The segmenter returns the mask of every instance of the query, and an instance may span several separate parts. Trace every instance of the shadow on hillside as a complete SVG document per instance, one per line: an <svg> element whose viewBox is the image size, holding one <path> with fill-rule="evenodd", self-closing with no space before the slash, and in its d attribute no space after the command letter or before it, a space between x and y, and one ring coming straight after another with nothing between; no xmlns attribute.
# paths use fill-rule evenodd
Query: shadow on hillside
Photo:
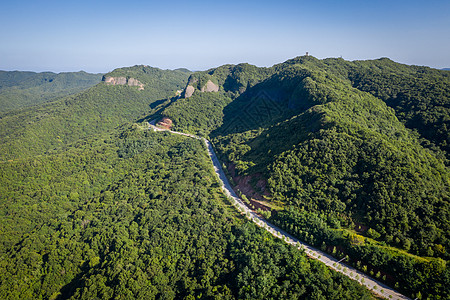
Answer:
<svg viewBox="0 0 450 300"><path fill-rule="evenodd" d="M151 110L150 114L140 119L136 120L136 122L140 123L146 121L151 121L152 119L159 118L161 115L162 111L170 105L177 101L180 97L173 97L169 99L163 99L152 102L149 106Z"/></svg>
<svg viewBox="0 0 450 300"><path fill-rule="evenodd" d="M221 127L212 132L212 136L224 135L243 132L250 130L269 127L300 113L310 107L302 97L293 97L293 91L298 83L293 86L283 87L272 80L266 81L249 88L232 102L223 109L224 114L223 123Z"/></svg>
<svg viewBox="0 0 450 300"><path fill-rule="evenodd" d="M84 286L82 278L85 273L87 272L88 268L88 264L89 263L85 262L80 273L76 275L76 277L70 282L64 286L59 290L60 294L56 297L56 300L60 300L67 299L71 298L75 293L77 289L77 288L81 288Z"/></svg>
<svg viewBox="0 0 450 300"><path fill-rule="evenodd" d="M170 100L164 99L160 99L162 100L158 100L154 102L149 105L150 108L153 109L157 108L159 105L163 104L168 101Z"/></svg>

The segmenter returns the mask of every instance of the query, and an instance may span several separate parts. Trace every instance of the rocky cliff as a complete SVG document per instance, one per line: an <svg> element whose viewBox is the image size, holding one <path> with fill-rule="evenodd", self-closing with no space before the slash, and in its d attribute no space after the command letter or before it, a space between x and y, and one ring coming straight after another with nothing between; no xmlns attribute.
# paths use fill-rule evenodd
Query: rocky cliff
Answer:
<svg viewBox="0 0 450 300"><path fill-rule="evenodd" d="M184 97L187 98L191 97L195 90L197 89L201 92L218 92L219 90L219 86L210 80L207 81L204 85L200 87L198 83L199 82L197 78L193 78L191 77L184 91Z"/></svg>
<svg viewBox="0 0 450 300"><path fill-rule="evenodd" d="M218 92L219 90L219 86L211 81L212 80L208 80L206 84L206 85L201 88L201 92Z"/></svg>
<svg viewBox="0 0 450 300"><path fill-rule="evenodd" d="M143 90L144 88L144 84L143 84L138 80L133 78L119 77L104 76L102 80L103 81L108 85L123 85L134 86L138 86L138 90Z"/></svg>

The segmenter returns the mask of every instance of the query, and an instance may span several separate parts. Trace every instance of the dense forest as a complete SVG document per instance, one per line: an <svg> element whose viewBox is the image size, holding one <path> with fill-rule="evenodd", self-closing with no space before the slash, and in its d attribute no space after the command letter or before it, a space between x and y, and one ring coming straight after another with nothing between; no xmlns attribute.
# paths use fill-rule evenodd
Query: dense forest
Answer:
<svg viewBox="0 0 450 300"><path fill-rule="evenodd" d="M156 68L141 66L134 66L113 71L105 76L123 76L129 78L138 78L144 85L144 89L140 90L136 87L132 87L119 85L109 86L102 82L84 92L42 105L13 111L3 115L0 121L0 161L20 158L20 157L45 153L47 151L62 147L79 139L100 133L114 128L126 122L138 120L156 112L159 104L169 101L174 96L176 91L184 86L189 74L187 70L161 70Z"/></svg>
<svg viewBox="0 0 450 300"><path fill-rule="evenodd" d="M304 253L276 239L238 214L221 192L203 143L195 139L154 132L136 124L121 127L101 136L86 138L52 153L1 164L0 205L1 230L0 251L0 298L5 299L124 299L277 299L281 298L320 299L372 299L370 293L357 283L313 260L308 259Z"/></svg>
<svg viewBox="0 0 450 300"><path fill-rule="evenodd" d="M335 236L309 241L315 245L330 244L338 247L342 253L355 255L354 263L365 265L366 272L385 273L385 282L414 297L419 293L424 297L437 298L450 295L443 287L449 284L447 262L449 258L450 241L449 172L447 165L448 151L447 147L448 137L450 78L448 72L422 67L401 65L388 59L349 62L341 59L319 59L305 55L268 68L258 68L246 65L225 66L191 75L191 79L198 78L193 95L167 107L162 115L174 118L174 128L209 135L223 161L234 168L239 176L251 176L254 182L263 179L270 194L265 200L285 209L272 214L272 221L303 239L315 230L313 223L303 223L289 214L313 214L339 232ZM197 109L196 102L201 98L204 103L208 97L211 103L222 103L223 111ZM220 85L219 92L202 93L201 88L207 79ZM372 262L375 252L384 257L379 263ZM397 268L390 268L395 263L403 260L410 261ZM214 120L213 125L205 132L206 120ZM403 276L411 272L421 278Z"/></svg>
<svg viewBox="0 0 450 300"><path fill-rule="evenodd" d="M450 258L450 173L448 168L450 72L423 67L402 65L385 58L371 61L320 60L304 55L266 69L247 64L229 65L194 73L184 69L165 70L144 66L117 69L105 75L140 83L136 86L101 82L80 93L2 113L0 121L0 270L0 297L7 299L91 299L95 298L186 299L202 298L273 299L285 298L324 299L370 299L370 293L358 284L310 259L302 252L279 241L238 214L222 193L203 144L198 140L148 130L146 121L165 117L171 119L175 130L197 134L210 139L230 175L245 177L271 213L264 214L270 221L298 238L335 256L413 298L445 299L450 297L450 271L447 263ZM32 84L16 89L27 91Z"/></svg>
<svg viewBox="0 0 450 300"><path fill-rule="evenodd" d="M433 149L437 147L445 151L448 159L450 140L449 129L450 123L450 73L425 67L409 66L398 64L388 59L384 58L369 63L362 61L344 64L347 74L353 86L360 90L371 93L385 102L389 106L395 109L396 115L400 121L404 123L406 127L416 130L423 137L422 145ZM335 61L329 59L324 62L333 68L337 65Z"/></svg>
<svg viewBox="0 0 450 300"><path fill-rule="evenodd" d="M0 71L0 114L16 109L24 107L31 106L58 99L59 98L73 94L76 94L93 86L100 82L102 78L102 74L92 74L81 71L79 72L69 72L56 74L51 72L33 73L35 72L7 71Z"/></svg>

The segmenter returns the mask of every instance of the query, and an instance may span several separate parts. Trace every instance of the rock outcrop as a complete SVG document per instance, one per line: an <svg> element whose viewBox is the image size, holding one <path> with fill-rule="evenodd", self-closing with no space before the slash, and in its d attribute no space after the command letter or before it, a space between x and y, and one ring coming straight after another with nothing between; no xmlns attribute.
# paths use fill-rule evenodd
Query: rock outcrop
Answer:
<svg viewBox="0 0 450 300"><path fill-rule="evenodd" d="M206 85L201 88L201 92L218 92L219 90L219 86L214 83L210 80L208 80L206 84Z"/></svg>
<svg viewBox="0 0 450 300"><path fill-rule="evenodd" d="M189 85L185 88L184 97L187 98L191 97L195 90L195 88L191 85Z"/></svg>
<svg viewBox="0 0 450 300"><path fill-rule="evenodd" d="M188 98L191 97L196 89L194 86L198 81L198 79L194 78L195 79L190 79L187 86L184 91L184 98ZM206 84L202 87L200 88L200 92L218 92L219 90L219 86L210 80L208 80Z"/></svg>
<svg viewBox="0 0 450 300"><path fill-rule="evenodd" d="M123 85L134 86L138 86L138 90L144 90L144 84L142 84L139 80L132 78L127 79L126 77L118 77L104 76L102 80L103 81L108 85Z"/></svg>

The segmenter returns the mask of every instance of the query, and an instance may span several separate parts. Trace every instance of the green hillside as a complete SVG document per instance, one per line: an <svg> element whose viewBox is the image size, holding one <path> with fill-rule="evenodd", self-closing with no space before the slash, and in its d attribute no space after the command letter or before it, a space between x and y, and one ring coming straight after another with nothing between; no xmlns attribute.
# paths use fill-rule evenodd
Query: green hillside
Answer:
<svg viewBox="0 0 450 300"><path fill-rule="evenodd" d="M136 125L127 125L95 137L90 137L53 153L0 164L0 256L0 298L5 299L249 299L299 298L304 299L372 299L371 294L359 284L313 260L308 259L304 253L275 238L238 214L221 192L203 143L195 139L150 131Z"/></svg>
<svg viewBox="0 0 450 300"><path fill-rule="evenodd" d="M85 137L100 133L118 126L126 122L137 120L146 116L156 111L157 105L175 96L176 90L181 89L186 83L189 73L184 70L161 70L156 68L140 66L135 66L116 70L104 76L122 76L139 80L145 87L141 91L137 86L119 85L108 85L102 82L84 92L42 105L9 112L0 119L0 161L20 158L24 156L42 154L49 150L64 146Z"/></svg>
<svg viewBox="0 0 450 300"><path fill-rule="evenodd" d="M91 87L100 82L102 78L102 74L92 74L84 72L69 72L56 74L51 72L36 73L34 72L8 71L0 71L0 114L5 112L24 107L36 105L69 95L78 93Z"/></svg>
<svg viewBox="0 0 450 300"><path fill-rule="evenodd" d="M449 171L446 165L448 132L450 84L448 72L422 67L402 65L387 59L359 62L348 62L341 59L319 59L304 56L268 68L246 67L244 74L237 72L237 66L226 66L191 75L200 79L191 98L177 100L162 113L174 120L174 128L210 135L223 161L235 167L238 175L254 177L253 183L264 178L271 196L269 200L285 207L285 211L272 214L272 221L304 240L306 231L308 243L321 247L338 246L343 253L356 255L352 263L371 265L370 272L386 274L386 283L396 286L408 294L422 293L432 297L450 295L449 291L439 288L448 285L449 271L445 262L450 258ZM317 214L320 222L330 227L330 235L311 237L316 225L312 223L301 223L298 214ZM354 243L355 228L378 246ZM219 84L219 92L200 92L207 79ZM424 265L423 260L411 259L406 253L432 258ZM393 256L386 246L393 246L403 254ZM201 103L209 103L216 108L203 110ZM374 262L369 253L378 253L378 262ZM350 230L351 236L345 234L341 228ZM414 276L402 276L413 272ZM213 119L212 126L206 125Z"/></svg>
<svg viewBox="0 0 450 300"><path fill-rule="evenodd" d="M143 66L116 69L103 77L103 81L80 93L46 103L3 113L0 120L0 247L1 260L0 293L2 298L90 299L95 298L225 298L232 299L303 298L358 299L371 297L364 289L347 279L306 258L304 254L279 242L238 215L221 193L202 143L193 139L145 130L146 124L131 124L166 116L173 121L173 129L208 137L232 175L247 179L248 184L272 210L269 221L310 244L322 249L413 298L444 299L450 297L450 189L448 134L450 82L448 72L424 67L402 65L385 58L371 61L320 60L304 55L266 69L247 64L229 65L194 73L184 69L166 70Z"/></svg>
<svg viewBox="0 0 450 300"><path fill-rule="evenodd" d="M389 106L395 109L396 115L405 126L418 132L423 139L422 144L427 147L433 149L439 148L444 151L449 159L450 145L450 73L426 67L410 66L399 64L385 58L369 62L360 61L342 64L330 59L324 61L331 69L344 67L353 86L360 90L371 93L385 102Z"/></svg>

